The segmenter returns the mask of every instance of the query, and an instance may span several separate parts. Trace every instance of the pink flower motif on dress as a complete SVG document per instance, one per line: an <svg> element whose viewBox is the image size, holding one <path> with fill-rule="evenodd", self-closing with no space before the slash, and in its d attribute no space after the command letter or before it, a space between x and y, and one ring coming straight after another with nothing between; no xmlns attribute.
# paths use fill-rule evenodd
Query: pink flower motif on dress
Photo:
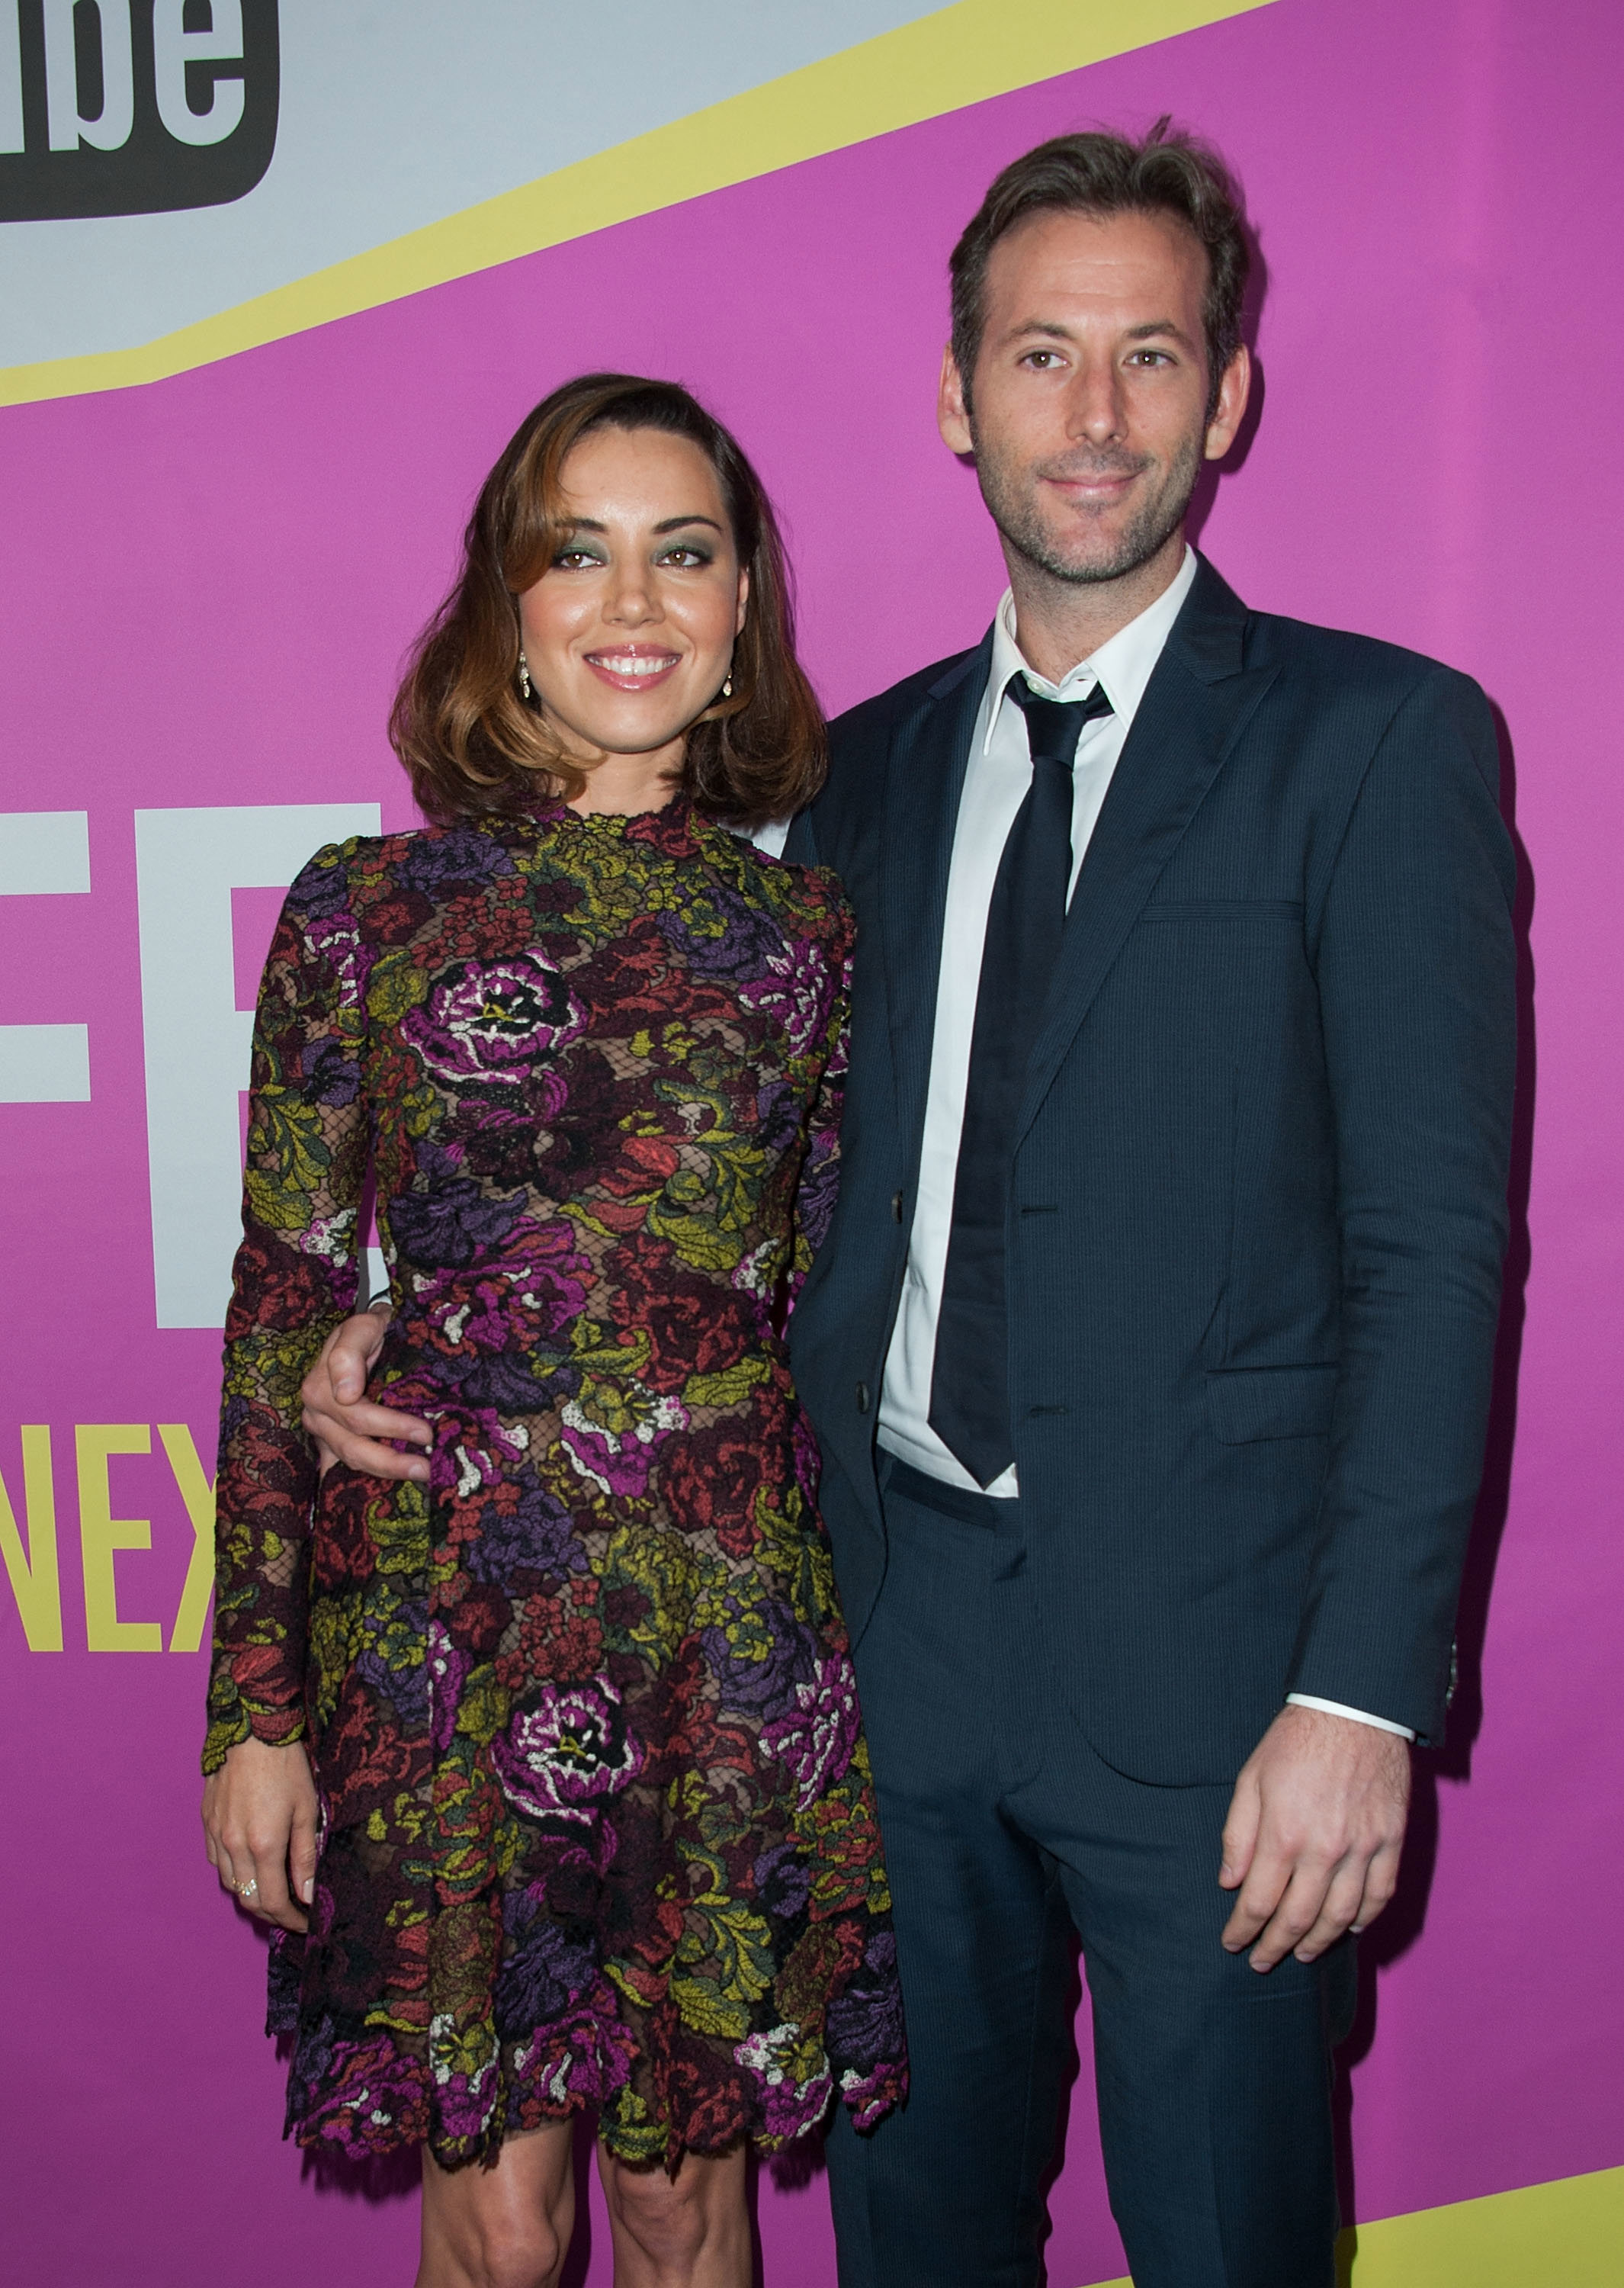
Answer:
<svg viewBox="0 0 1624 2288"><path fill-rule="evenodd" d="M638 2052L635 2038L621 2019L615 1990L600 1975L589 1990L569 2006L566 2014L515 2052L511 2067L516 2113L526 2114L525 2097L533 2092L543 2113L560 2112L575 2104L601 2105L628 2081Z"/></svg>
<svg viewBox="0 0 1624 2288"><path fill-rule="evenodd" d="M560 1410L562 1442L574 1471L596 1483L610 1499L646 1494L659 1449L673 1433L687 1427L689 1412L675 1396L659 1395L634 1380L614 1386L618 1411L623 1410L626 1420L613 1426L591 1416L577 1399L566 1402Z"/></svg>
<svg viewBox="0 0 1624 2288"><path fill-rule="evenodd" d="M796 2052L801 2046L800 2029L788 2023L749 2036L733 2049L734 2061L749 2073L757 2085L765 2134L790 2141L813 2129L821 2119L832 2093L832 2077L824 2070L803 2083L795 2079Z"/></svg>
<svg viewBox="0 0 1624 2288"><path fill-rule="evenodd" d="M828 965L821 948L812 941L796 940L788 952L767 957L764 975L742 981L739 996L747 1006L771 1016L785 1033L790 1055L801 1056L828 1021L830 978Z"/></svg>
<svg viewBox="0 0 1624 2288"><path fill-rule="evenodd" d="M764 1751L786 1764L796 1781L800 1809L809 1809L847 1768L857 1739L860 1722L855 1676L848 1657L842 1654L820 1657L812 1680L796 1685L796 1712L764 1727L760 1737Z"/></svg>
<svg viewBox="0 0 1624 2288"><path fill-rule="evenodd" d="M643 1751L629 1733L619 1693L602 1677L568 1687L543 1685L537 1703L519 1712L492 1745L491 1755L505 1793L519 1810L536 1819L587 1822L597 1815L602 1799L622 1790L643 1766Z"/></svg>
<svg viewBox="0 0 1624 2288"><path fill-rule="evenodd" d="M463 1686L473 1663L468 1651L455 1646L442 1621L436 1617L430 1619L427 1634L427 1661L432 1736L434 1746L442 1752L450 1748Z"/></svg>
<svg viewBox="0 0 1624 2288"><path fill-rule="evenodd" d="M558 1336L581 1315L592 1281L592 1267L567 1219L524 1218L507 1233L497 1252L481 1255L471 1267L448 1268L431 1280L419 1280L410 1303L411 1312L427 1321L436 1348L448 1352L533 1348L542 1339Z"/></svg>
<svg viewBox="0 0 1624 2288"><path fill-rule="evenodd" d="M442 2134L456 2140L477 2140L486 2133L495 2117L500 2089L500 2061L496 2043L487 2026L481 2026L471 2036L458 2028L454 2013L438 2013L430 2023L429 2058L435 2087L435 2101Z"/></svg>
<svg viewBox="0 0 1624 2288"><path fill-rule="evenodd" d="M305 2142L333 2145L354 2160L423 2138L427 2125L420 2066L399 2052L389 2034L380 2033L365 2043L338 2042L333 2047L319 2108L311 2119Z"/></svg>
<svg viewBox="0 0 1624 2288"><path fill-rule="evenodd" d="M495 962L465 961L451 965L435 976L424 1002L404 1017L400 1029L433 1073L453 1084L499 1080L527 1072L538 1055L555 1052L580 1034L586 1021L563 975L534 949Z"/></svg>

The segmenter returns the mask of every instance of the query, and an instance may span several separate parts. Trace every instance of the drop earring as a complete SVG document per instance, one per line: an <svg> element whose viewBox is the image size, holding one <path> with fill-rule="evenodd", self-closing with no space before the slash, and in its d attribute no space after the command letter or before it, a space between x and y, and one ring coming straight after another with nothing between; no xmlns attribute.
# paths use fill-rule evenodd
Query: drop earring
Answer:
<svg viewBox="0 0 1624 2288"><path fill-rule="evenodd" d="M521 647L519 656L518 671L521 698L526 704L530 704L532 698L532 685L526 655Z"/></svg>
<svg viewBox="0 0 1624 2288"><path fill-rule="evenodd" d="M725 700L731 699L733 693L733 680L731 668L721 687L721 697Z"/></svg>

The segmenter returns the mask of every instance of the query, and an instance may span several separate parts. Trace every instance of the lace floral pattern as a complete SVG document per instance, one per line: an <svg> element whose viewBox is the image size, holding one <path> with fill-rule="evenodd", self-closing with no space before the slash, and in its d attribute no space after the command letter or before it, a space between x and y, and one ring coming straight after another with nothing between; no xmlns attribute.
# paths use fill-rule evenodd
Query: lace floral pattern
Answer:
<svg viewBox="0 0 1624 2288"><path fill-rule="evenodd" d="M787 1373L781 1323L833 1205L852 921L830 878L775 863L682 805L630 821L543 808L531 820L356 841L318 854L290 892L265 976L257 1025L243 1236L227 1331L209 1769L240 1739L306 1740L321 1802L321 1857L309 1935L273 1947L272 2030L293 2034L289 2128L356 2156L424 2139L447 2165L490 2155L504 2136L590 2105L612 2150L644 2161L796 2137L838 2096L868 2126L905 2093L905 2054L885 1876L852 1673L815 1497L815 1453ZM360 1216L370 1163L395 1309L376 1384L436 1425L428 1489L317 1472L297 1418L297 1386L329 1331L355 1303Z"/></svg>

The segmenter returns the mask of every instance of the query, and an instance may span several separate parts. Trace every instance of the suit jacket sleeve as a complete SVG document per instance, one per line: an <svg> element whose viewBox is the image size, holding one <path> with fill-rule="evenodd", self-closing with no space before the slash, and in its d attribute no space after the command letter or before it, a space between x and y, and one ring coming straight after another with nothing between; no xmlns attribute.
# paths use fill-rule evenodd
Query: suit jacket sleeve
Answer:
<svg viewBox="0 0 1624 2288"><path fill-rule="evenodd" d="M1342 1257L1341 1368L1320 1522L1287 1688L1378 1712L1434 1742L1442 1735L1459 1583L1481 1472L1507 1229L1506 1195L1515 1067L1515 859L1498 807L1498 750L1487 702L1468 679L1436 669L1402 703L1374 753L1322 891L1309 902L1335 1142Z"/></svg>

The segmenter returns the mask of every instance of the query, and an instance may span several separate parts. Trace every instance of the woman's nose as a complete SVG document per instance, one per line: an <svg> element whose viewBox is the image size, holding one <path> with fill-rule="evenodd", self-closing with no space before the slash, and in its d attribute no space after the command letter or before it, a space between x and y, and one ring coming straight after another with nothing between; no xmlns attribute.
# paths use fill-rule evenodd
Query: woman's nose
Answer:
<svg viewBox="0 0 1624 2288"><path fill-rule="evenodd" d="M628 569L613 584L607 605L607 616L619 624L638 624L658 616L659 607L651 584L641 569Z"/></svg>

